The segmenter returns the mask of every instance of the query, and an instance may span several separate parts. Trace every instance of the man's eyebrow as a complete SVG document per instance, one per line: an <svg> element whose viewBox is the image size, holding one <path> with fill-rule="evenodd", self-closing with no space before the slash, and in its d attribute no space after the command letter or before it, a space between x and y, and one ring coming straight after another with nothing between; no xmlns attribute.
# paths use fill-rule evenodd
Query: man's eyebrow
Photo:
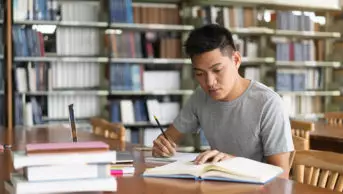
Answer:
<svg viewBox="0 0 343 194"><path fill-rule="evenodd" d="M215 67L221 64L222 63L215 63L217 64L213 64L209 69L213 69ZM204 70L199 68L193 67L193 70L204 71L206 70Z"/></svg>
<svg viewBox="0 0 343 194"><path fill-rule="evenodd" d="M209 68L211 69L221 64L222 63L217 63L213 65Z"/></svg>

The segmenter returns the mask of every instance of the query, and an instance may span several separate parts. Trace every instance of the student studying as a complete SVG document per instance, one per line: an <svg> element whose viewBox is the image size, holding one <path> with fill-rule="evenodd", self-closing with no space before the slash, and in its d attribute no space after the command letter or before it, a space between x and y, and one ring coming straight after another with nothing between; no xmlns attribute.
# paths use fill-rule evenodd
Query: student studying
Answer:
<svg viewBox="0 0 343 194"><path fill-rule="evenodd" d="M289 119L284 107L282 100L278 94L260 82L246 79L240 76L238 70L242 62L242 57L236 49L231 32L225 28L215 24L210 24L196 29L191 32L185 44L185 51L191 57L195 80L200 84L173 122L164 133L168 138L161 134L154 141L152 153L154 157L171 157L175 152L176 145L185 132L196 132L200 127L204 132L205 136L209 143L211 150L202 153L197 156L194 163L200 165L211 159L213 163L236 157L241 157L281 167L283 172L280 177L288 178L290 152L294 150Z"/></svg>

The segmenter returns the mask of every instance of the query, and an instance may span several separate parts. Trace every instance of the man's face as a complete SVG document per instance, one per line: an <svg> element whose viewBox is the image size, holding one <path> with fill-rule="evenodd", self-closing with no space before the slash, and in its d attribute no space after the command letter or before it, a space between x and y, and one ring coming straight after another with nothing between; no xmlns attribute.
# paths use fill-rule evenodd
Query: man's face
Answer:
<svg viewBox="0 0 343 194"><path fill-rule="evenodd" d="M231 52L227 55L223 55L219 48L214 50L198 55L192 57L192 61L195 79L196 79L204 91L210 95L214 100L225 100L231 92L236 80L239 76L238 71L240 60L240 56L238 52Z"/></svg>

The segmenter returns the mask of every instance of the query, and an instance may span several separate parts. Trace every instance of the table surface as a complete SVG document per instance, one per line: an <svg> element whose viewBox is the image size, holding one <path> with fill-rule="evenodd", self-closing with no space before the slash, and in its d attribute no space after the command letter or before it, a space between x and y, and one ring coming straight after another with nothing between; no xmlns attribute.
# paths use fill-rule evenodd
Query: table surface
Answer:
<svg viewBox="0 0 343 194"><path fill-rule="evenodd" d="M311 135L311 137L318 138L333 139L331 140L343 141L343 126L335 126L327 124L324 122L315 122L315 130L310 133Z"/></svg>
<svg viewBox="0 0 343 194"><path fill-rule="evenodd" d="M276 193L281 194L304 193L310 193L314 194L319 193L336 193L328 190L294 182L294 181L277 178L265 185L260 185L237 183L210 181L201 181L174 179L158 178L144 178L139 175L148 167L153 167L155 164L148 164L144 162L144 156L148 155L151 153L146 153L133 149L133 145L127 144L129 143L124 144L85 132L78 131L78 137L79 141L101 140L109 144L113 150L126 150L131 151L134 157L134 165L136 169L135 175L128 177L121 177L117 178L117 193L120 194L158 193L169 194L181 194L185 193L189 194L196 193L214 193L218 194L223 193L235 193L258 194L272 194ZM4 133L4 129L0 129L0 143L4 143L6 138L13 141L12 151L18 150L22 150L27 143L40 142L64 142L71 141L70 131L62 127L52 126L47 128L17 128L13 135ZM9 174L13 169L10 155L12 150L6 150L0 153L0 193L6 193L4 186L4 180L9 180ZM95 192L99 193L103 192Z"/></svg>

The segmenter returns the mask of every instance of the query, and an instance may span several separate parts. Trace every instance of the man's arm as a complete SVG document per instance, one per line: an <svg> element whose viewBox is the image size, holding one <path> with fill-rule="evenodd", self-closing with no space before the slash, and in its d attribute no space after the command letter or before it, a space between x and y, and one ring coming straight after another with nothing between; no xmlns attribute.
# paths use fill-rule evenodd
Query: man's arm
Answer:
<svg viewBox="0 0 343 194"><path fill-rule="evenodd" d="M195 131L199 126L197 115L197 105L201 103L201 93L202 89L198 88L191 96L183 107L178 115L174 120L172 126L171 124L165 132L167 137L168 137L169 141L162 135L159 135L157 139L154 141L152 154L155 156L162 156L167 157L172 155L175 153L176 143L178 143L184 133Z"/></svg>
<svg viewBox="0 0 343 194"><path fill-rule="evenodd" d="M170 137L173 142L178 143L182 137L183 135L183 133L182 133L176 129L174 125L172 123L167 129L165 132L165 133L168 138Z"/></svg>
<svg viewBox="0 0 343 194"><path fill-rule="evenodd" d="M261 132L260 134L263 146L264 154L267 163L283 168L284 172L280 177L285 178L289 178L290 164L290 152L294 151L294 147L292 137L290 124L288 115L285 111L283 102L282 102L281 98L270 98L265 104L262 112L261 123Z"/></svg>
<svg viewBox="0 0 343 194"><path fill-rule="evenodd" d="M290 152L284 152L286 153L282 153L273 155L267 157L267 163L283 168L284 172L278 177L288 179L289 177L289 173L290 169L289 162Z"/></svg>

